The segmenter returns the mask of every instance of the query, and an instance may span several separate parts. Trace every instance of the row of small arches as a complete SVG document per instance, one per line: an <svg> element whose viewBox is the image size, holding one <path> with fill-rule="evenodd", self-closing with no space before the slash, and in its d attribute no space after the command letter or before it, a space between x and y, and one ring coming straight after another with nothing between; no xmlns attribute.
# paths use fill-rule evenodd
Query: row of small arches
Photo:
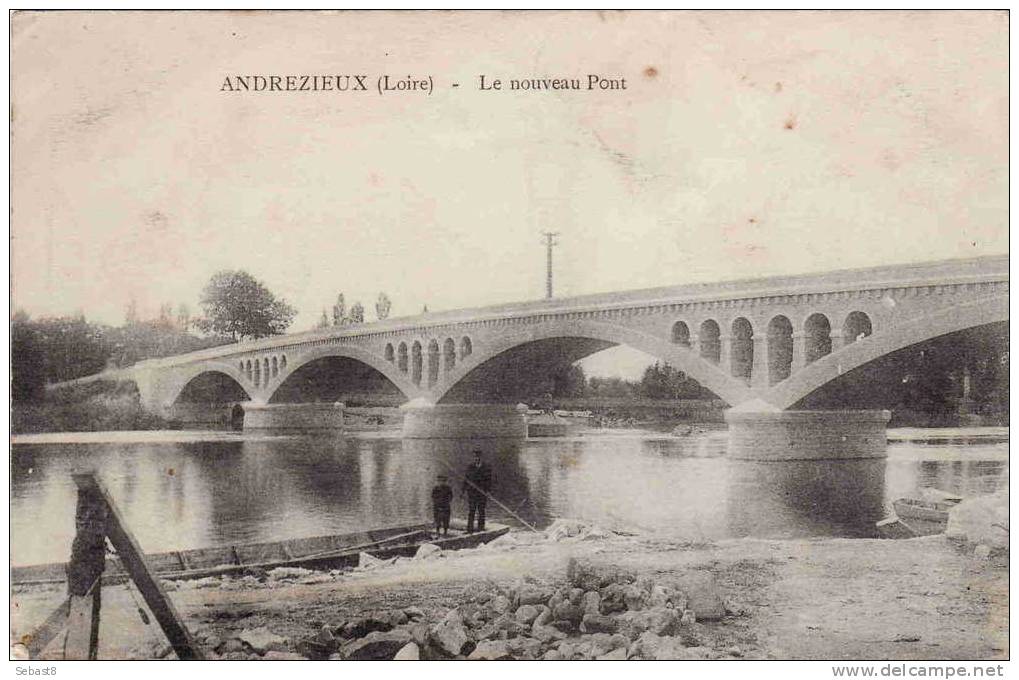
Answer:
<svg viewBox="0 0 1019 680"><path fill-rule="evenodd" d="M238 367L240 372L246 376L248 380L256 386L267 384L270 379L278 376L279 372L285 370L287 363L287 356L284 354L269 357L244 360L240 361Z"/></svg>
<svg viewBox="0 0 1019 680"><path fill-rule="evenodd" d="M440 366L444 372L452 371L458 360L462 361L473 353L472 339L464 335L459 342L459 349L454 338L446 338L442 344L440 361L440 348L438 339L429 340L427 347L427 385L432 386L438 382ZM405 342L400 342L396 347L391 343L387 343L385 350L385 359L391 363L395 363L401 372L410 373L412 382L416 385L421 385L425 361L421 342L416 340L410 346Z"/></svg>
<svg viewBox="0 0 1019 680"><path fill-rule="evenodd" d="M789 377L793 368L795 350L802 352L802 366L811 363L833 351L832 325L827 316L821 313L813 313L805 320L801 334L794 335L793 325L786 315L776 315L767 325L767 359L768 383L773 385ZM754 332L752 323L744 317L738 317L731 323L730 334L729 371L732 376L749 381L753 378ZM700 324L697 333L698 350L701 357L716 364L721 364L722 346L721 328L715 319L707 319ZM853 311L846 316L836 340L841 347L873 334L873 327L869 317L865 312ZM677 321L671 326L672 343L687 347L691 347L691 330L685 321ZM803 344L798 347L794 346L797 339Z"/></svg>

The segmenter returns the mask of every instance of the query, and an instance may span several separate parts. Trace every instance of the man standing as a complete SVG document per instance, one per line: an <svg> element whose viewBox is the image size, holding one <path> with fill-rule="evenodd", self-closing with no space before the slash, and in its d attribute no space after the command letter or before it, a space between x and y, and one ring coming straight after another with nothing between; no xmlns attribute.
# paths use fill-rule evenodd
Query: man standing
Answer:
<svg viewBox="0 0 1019 680"><path fill-rule="evenodd" d="M492 480L491 468L482 459L482 451L474 450L474 461L466 471L463 489L467 496L468 504L468 514L467 529L468 533L473 533L475 526L475 518L477 515L477 531L485 531L485 508L488 494L491 488Z"/></svg>

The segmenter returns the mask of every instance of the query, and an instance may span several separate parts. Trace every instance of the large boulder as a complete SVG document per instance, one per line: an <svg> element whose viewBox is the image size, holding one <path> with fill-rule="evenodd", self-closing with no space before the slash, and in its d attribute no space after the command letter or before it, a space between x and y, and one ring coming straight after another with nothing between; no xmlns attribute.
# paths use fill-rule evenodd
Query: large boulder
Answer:
<svg viewBox="0 0 1019 680"><path fill-rule="evenodd" d="M585 614L598 614L600 611L601 598L599 592L595 590L584 592L580 602L580 605Z"/></svg>
<svg viewBox="0 0 1019 680"><path fill-rule="evenodd" d="M627 660L627 648L618 648L616 649L596 657L597 660L608 661L623 661Z"/></svg>
<svg viewBox="0 0 1019 680"><path fill-rule="evenodd" d="M680 622L680 613L673 609L667 608L655 608L640 611L626 612L618 617L619 630L632 640L637 639L642 633L649 631L660 636L672 634L678 630Z"/></svg>
<svg viewBox="0 0 1019 680"><path fill-rule="evenodd" d="M429 559L437 557L442 553L441 548L433 544L426 543L421 545L416 552L413 558L415 560L420 560Z"/></svg>
<svg viewBox="0 0 1019 680"><path fill-rule="evenodd" d="M515 617L517 621L523 624L529 624L533 622L541 612L537 607L531 604L523 604L515 611Z"/></svg>
<svg viewBox="0 0 1019 680"><path fill-rule="evenodd" d="M585 591L598 589L614 583L631 583L637 578L633 572L625 570L613 565L596 564L588 561L571 558L567 565L567 578L571 586L575 588L580 588Z"/></svg>
<svg viewBox="0 0 1019 680"><path fill-rule="evenodd" d="M650 631L644 631L630 646L628 652L628 658L637 657L646 660L655 660L659 649L662 644L662 637Z"/></svg>
<svg viewBox="0 0 1019 680"><path fill-rule="evenodd" d="M403 630L393 630L386 632L372 632L359 639L348 642L341 647L341 652L346 660L390 660L405 646L412 642L410 632Z"/></svg>
<svg viewBox="0 0 1019 680"><path fill-rule="evenodd" d="M346 639L359 638L373 632L386 632L392 630L393 626L389 616L384 614L375 614L351 620L337 628L337 635Z"/></svg>
<svg viewBox="0 0 1019 680"><path fill-rule="evenodd" d="M567 602L559 605L552 611L552 619L555 621L568 621L579 624L584 614L584 610L578 605Z"/></svg>
<svg viewBox="0 0 1019 680"><path fill-rule="evenodd" d="M487 605L495 612L499 614L505 613L513 607L510 599L504 595L500 594L493 598Z"/></svg>
<svg viewBox="0 0 1019 680"><path fill-rule="evenodd" d="M263 654L270 650L280 651L285 650L286 639L273 633L265 627L260 627L252 629L245 629L236 637L248 645L252 650L259 654Z"/></svg>
<svg viewBox="0 0 1019 680"><path fill-rule="evenodd" d="M306 661L310 660L301 654L290 652L273 650L268 652L261 658L268 661Z"/></svg>
<svg viewBox="0 0 1019 680"><path fill-rule="evenodd" d="M447 655L452 657L460 654L464 646L469 640L461 618L457 610L452 610L443 620L433 626L429 632L429 639L436 648Z"/></svg>
<svg viewBox="0 0 1019 680"><path fill-rule="evenodd" d="M704 572L694 572L683 579L683 591L687 599L686 608L692 611L698 621L715 621L724 618L726 614L726 608L716 583L711 574Z"/></svg>
<svg viewBox="0 0 1019 680"><path fill-rule="evenodd" d="M551 590L540 586L529 584L525 584L518 592L519 605L536 605L545 604L552 595Z"/></svg>
<svg viewBox="0 0 1019 680"><path fill-rule="evenodd" d="M538 658L541 653L542 645L541 641L528 637L517 637L508 640L509 649L515 658L526 660L534 660Z"/></svg>
<svg viewBox="0 0 1019 680"><path fill-rule="evenodd" d="M493 641L481 641L468 656L468 660L500 660L511 659L512 655L507 641L503 640L497 640Z"/></svg>
<svg viewBox="0 0 1019 680"><path fill-rule="evenodd" d="M595 613L586 613L583 618L581 624L581 630L590 633L615 633L618 627L616 620L612 617Z"/></svg>
<svg viewBox="0 0 1019 680"><path fill-rule="evenodd" d="M393 658L393 660L406 661L416 661L420 660L420 646L415 642L409 642L399 650Z"/></svg>
<svg viewBox="0 0 1019 680"><path fill-rule="evenodd" d="M947 538L966 542L972 545L983 545L999 549L1009 547L1009 514L1007 489L1003 489L995 494L971 498L963 501L950 510L945 534Z"/></svg>
<svg viewBox="0 0 1019 680"><path fill-rule="evenodd" d="M539 625L536 623L531 630L531 635L536 639L542 642L549 643L557 640L561 640L567 638L567 633L562 631L551 625Z"/></svg>

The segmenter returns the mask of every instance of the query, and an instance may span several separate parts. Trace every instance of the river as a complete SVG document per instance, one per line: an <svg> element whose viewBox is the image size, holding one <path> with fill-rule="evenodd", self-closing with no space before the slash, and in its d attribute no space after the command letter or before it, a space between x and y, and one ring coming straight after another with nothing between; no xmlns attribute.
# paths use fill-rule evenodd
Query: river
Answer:
<svg viewBox="0 0 1019 680"><path fill-rule="evenodd" d="M886 460L759 463L730 460L725 456L726 434L720 431L682 437L638 431L591 430L570 438L518 441L402 440L395 432L318 436L277 436L208 432L171 432L74 434L18 438L12 448L11 557L14 565L66 560L74 532L75 489L69 474L79 470L96 469L146 552L236 544L355 531L366 528L430 520L430 490L438 474L463 469L479 447L494 469L494 496L531 525L544 526L559 517L586 518L609 528L648 531L690 542L736 537L872 536L874 522L889 512L891 500L931 487L965 495L988 494L1008 485L1008 428L993 430L890 430ZM490 519L520 525L509 512L489 503ZM457 498L453 515L463 515L464 503Z"/></svg>

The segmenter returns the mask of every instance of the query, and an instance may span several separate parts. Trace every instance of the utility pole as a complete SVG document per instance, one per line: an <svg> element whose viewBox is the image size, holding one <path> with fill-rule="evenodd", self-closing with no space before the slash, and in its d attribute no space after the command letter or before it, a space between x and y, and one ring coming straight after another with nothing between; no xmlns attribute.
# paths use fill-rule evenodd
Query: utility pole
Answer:
<svg viewBox="0 0 1019 680"><path fill-rule="evenodd" d="M552 248L559 243L555 240L559 233L557 232L542 232L545 238L544 242L546 246L547 256L546 298L551 299L553 296L553 282L552 259Z"/></svg>

